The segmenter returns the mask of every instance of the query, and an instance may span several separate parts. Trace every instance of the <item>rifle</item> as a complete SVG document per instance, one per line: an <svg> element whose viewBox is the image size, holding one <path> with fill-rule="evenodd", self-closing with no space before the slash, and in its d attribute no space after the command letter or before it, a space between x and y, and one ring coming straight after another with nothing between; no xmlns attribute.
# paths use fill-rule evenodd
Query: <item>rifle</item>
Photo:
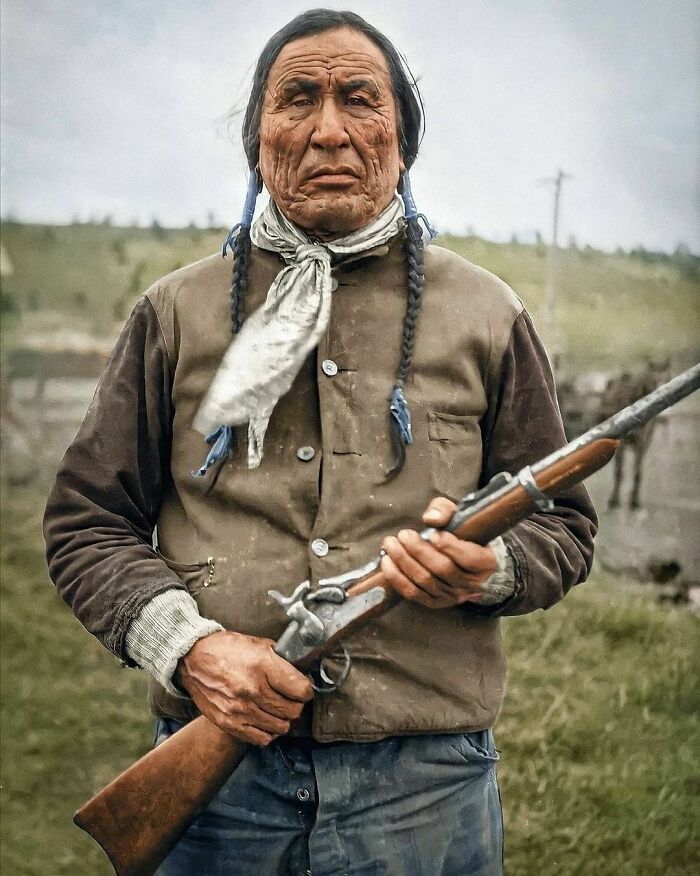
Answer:
<svg viewBox="0 0 700 876"><path fill-rule="evenodd" d="M93 837L104 848L118 876L151 876L244 757L248 746L223 731L202 715L148 753L80 808L73 822ZM463 497L445 529L461 538L484 545L537 510L552 510L551 495L576 485L610 462L622 438L700 387L699 363L530 467L526 466L515 474L499 473L484 488ZM354 629L393 607L400 600L384 579L380 556L361 567L332 578L320 580L315 590L306 580L288 598L273 590L268 593L282 605L290 622L275 646L275 652L303 670L310 671L326 655L331 654ZM340 679L334 683L320 670L326 691L339 686L350 667L346 651L346 664ZM436 530L427 527L420 534L426 540Z"/></svg>

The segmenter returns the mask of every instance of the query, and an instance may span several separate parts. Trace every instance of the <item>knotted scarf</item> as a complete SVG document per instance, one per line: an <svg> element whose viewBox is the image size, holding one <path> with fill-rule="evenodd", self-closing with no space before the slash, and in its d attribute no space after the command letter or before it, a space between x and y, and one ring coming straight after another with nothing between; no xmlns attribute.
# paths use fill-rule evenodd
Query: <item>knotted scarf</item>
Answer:
<svg viewBox="0 0 700 876"><path fill-rule="evenodd" d="M400 231L404 222L404 208L401 198L396 196L389 205L372 223L343 237L327 242L314 240L286 218L272 200L250 230L252 242L259 248L278 253L286 263L271 285L264 304L248 317L226 352L194 421L194 428L211 438L217 435L216 429L248 423L248 467L259 467L263 454L263 443L270 417L279 399L288 392L306 357L317 345L327 327L330 318L332 290L338 286L331 276L331 266L341 263L345 257L365 252L384 244Z"/></svg>

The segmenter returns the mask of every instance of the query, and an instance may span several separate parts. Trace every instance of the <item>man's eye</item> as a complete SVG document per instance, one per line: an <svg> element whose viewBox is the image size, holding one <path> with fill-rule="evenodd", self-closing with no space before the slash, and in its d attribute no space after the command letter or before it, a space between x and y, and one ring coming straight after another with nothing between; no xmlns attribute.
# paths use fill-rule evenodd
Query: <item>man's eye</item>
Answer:
<svg viewBox="0 0 700 876"><path fill-rule="evenodd" d="M353 106L361 106L365 107L368 106L368 102L363 98L355 96L351 96L347 100L348 105Z"/></svg>
<svg viewBox="0 0 700 876"><path fill-rule="evenodd" d="M312 105L312 101L308 98L296 98L291 101L291 105L298 107L306 107Z"/></svg>

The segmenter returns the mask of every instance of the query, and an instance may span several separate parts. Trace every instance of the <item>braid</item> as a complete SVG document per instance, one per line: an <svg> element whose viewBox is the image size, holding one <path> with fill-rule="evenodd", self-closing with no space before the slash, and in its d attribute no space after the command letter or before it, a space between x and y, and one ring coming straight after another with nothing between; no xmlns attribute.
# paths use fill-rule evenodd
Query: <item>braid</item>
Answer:
<svg viewBox="0 0 700 876"><path fill-rule="evenodd" d="M421 307L424 282L423 263L423 242L422 231L417 217L406 219L406 233L404 243L404 250L407 266L407 275L408 297L402 332L401 357L397 377L392 396L400 395L404 405L402 391L411 369L417 322ZM393 479L403 468L406 456L406 437L396 416L390 416L390 433L394 456L394 462L387 474L387 481Z"/></svg>
<svg viewBox="0 0 700 876"><path fill-rule="evenodd" d="M233 252L233 267L230 294L230 306L232 330L233 336L239 333L245 317L244 305L245 301L245 296L248 286L248 266L251 247L250 228L241 227L236 237Z"/></svg>
<svg viewBox="0 0 700 876"><path fill-rule="evenodd" d="M406 236L404 246L408 271L408 292L407 307L403 325L401 359L398 374L398 385L403 386L411 368L417 321L421 306L424 280L423 267L423 247L422 232L417 218L407 220Z"/></svg>

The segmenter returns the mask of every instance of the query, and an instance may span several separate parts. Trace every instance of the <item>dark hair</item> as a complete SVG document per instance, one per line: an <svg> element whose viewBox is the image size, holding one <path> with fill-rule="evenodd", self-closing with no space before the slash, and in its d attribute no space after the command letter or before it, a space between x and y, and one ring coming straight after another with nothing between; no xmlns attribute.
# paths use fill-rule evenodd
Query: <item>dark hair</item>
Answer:
<svg viewBox="0 0 700 876"><path fill-rule="evenodd" d="M300 14L272 36L263 49L258 59L242 128L243 145L251 172L255 173L259 188L263 185L258 172L260 137L260 125L266 84L270 70L283 47L296 39L337 28L349 28L365 34L381 51L387 63L397 110L397 134L402 159L407 169L411 167L417 156L423 132L423 106L416 82L405 61L387 37L355 13L318 8ZM417 320L421 305L424 279L422 230L417 217L407 217L404 250L406 256L408 297L402 333L401 356L394 392L402 390L410 372ZM250 228L243 223L238 231L233 247L234 263L231 290L231 318L234 335L240 330L244 317L244 303L248 280L248 263L251 249ZM406 437L393 413L390 417L390 432L395 454L395 462L388 474L389 479L399 472L404 465Z"/></svg>

